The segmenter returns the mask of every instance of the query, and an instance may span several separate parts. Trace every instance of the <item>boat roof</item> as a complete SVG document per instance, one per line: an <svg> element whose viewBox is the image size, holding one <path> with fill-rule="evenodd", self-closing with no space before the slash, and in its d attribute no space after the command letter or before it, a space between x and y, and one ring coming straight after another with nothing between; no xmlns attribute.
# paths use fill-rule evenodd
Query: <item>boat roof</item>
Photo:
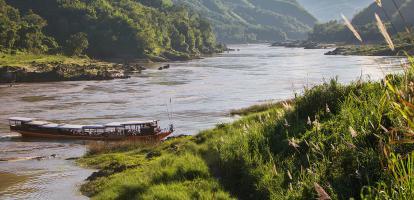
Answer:
<svg viewBox="0 0 414 200"><path fill-rule="evenodd" d="M42 128L57 128L61 125L53 123L48 123L50 124L41 125Z"/></svg>
<svg viewBox="0 0 414 200"><path fill-rule="evenodd" d="M108 123L104 125L84 125L64 124L57 124L45 121L37 121L36 122L34 118L18 117L12 117L8 119L12 121L30 122L27 124L41 126L45 128L50 128L71 129L98 129L108 127L122 127L126 125L137 125L150 124L158 122L160 120L146 120L134 121L116 122Z"/></svg>
<svg viewBox="0 0 414 200"><path fill-rule="evenodd" d="M122 123L120 122L113 122L111 123L106 124L103 126L108 127L123 127Z"/></svg>
<svg viewBox="0 0 414 200"><path fill-rule="evenodd" d="M135 125L148 124L153 123L159 121L157 120L148 120L146 121L131 121L121 122L120 125Z"/></svg>
<svg viewBox="0 0 414 200"><path fill-rule="evenodd" d="M101 129L106 127L102 125L101 125L85 125L81 128L86 129Z"/></svg>
<svg viewBox="0 0 414 200"><path fill-rule="evenodd" d="M50 124L50 122L44 121L31 121L28 123L26 124L40 126L48 124Z"/></svg>
<svg viewBox="0 0 414 200"><path fill-rule="evenodd" d="M7 120L15 121L28 122L35 120L33 118L19 117L12 117Z"/></svg>
<svg viewBox="0 0 414 200"><path fill-rule="evenodd" d="M61 125L56 128L65 129L81 129L85 126L81 125L77 125L67 124L63 124L65 125Z"/></svg>

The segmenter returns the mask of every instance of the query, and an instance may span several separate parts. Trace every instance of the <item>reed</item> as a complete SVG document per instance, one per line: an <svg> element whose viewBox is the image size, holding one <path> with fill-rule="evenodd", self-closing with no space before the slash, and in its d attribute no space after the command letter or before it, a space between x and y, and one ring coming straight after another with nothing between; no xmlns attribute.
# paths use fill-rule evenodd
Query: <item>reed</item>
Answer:
<svg viewBox="0 0 414 200"><path fill-rule="evenodd" d="M378 6L379 7L381 8L386 18L389 22L392 22L392 20L387 11L383 6L382 4L382 0L375 0ZM398 31L394 25L394 24L391 23L391 26L394 32L397 33L398 33Z"/></svg>
<svg viewBox="0 0 414 200"><path fill-rule="evenodd" d="M347 28L352 32L356 39L360 41L362 44L362 40L363 41L361 36L356 29L352 24L347 18L345 15L341 14L342 17Z"/></svg>
<svg viewBox="0 0 414 200"><path fill-rule="evenodd" d="M407 21L403 15L400 10L400 6L398 6L395 0L391 0L397 11L397 12L402 20L405 26L405 28L407 33L411 33L409 26L407 22Z"/></svg>
<svg viewBox="0 0 414 200"><path fill-rule="evenodd" d="M389 48L393 51L395 50L395 46L384 24L378 14L375 13L376 23L377 21L377 26L380 32L384 38L386 43L388 44Z"/></svg>

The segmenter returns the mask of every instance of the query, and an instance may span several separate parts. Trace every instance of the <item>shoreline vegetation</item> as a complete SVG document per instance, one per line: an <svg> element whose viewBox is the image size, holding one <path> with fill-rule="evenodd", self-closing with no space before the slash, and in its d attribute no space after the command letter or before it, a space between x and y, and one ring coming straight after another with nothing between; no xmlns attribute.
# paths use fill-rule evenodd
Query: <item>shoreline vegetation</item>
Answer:
<svg viewBox="0 0 414 200"><path fill-rule="evenodd" d="M394 51L390 50L387 44L372 44L370 45L348 45L340 46L336 48L332 51L325 53L325 55L350 55L371 56L406 56L406 54L410 55L414 55L414 44L397 44Z"/></svg>
<svg viewBox="0 0 414 200"><path fill-rule="evenodd" d="M121 62L122 59L102 60L91 59L86 56L75 56L71 57L64 55L54 54L56 55L42 54L37 54L20 52L14 54L4 53L0 53L0 83L34 82L70 81L93 80L100 80L123 79L129 78L129 73L138 73L147 69L142 65L149 63L156 62L160 63L164 62L185 61L195 59L202 59L201 55L190 55L184 54L180 56L170 56L169 58L157 56L158 57L150 57L143 59L125 60ZM216 49L216 52L207 55L211 55L215 53L219 53L225 50L230 52L230 49L225 48L221 49Z"/></svg>
<svg viewBox="0 0 414 200"><path fill-rule="evenodd" d="M335 79L313 88L306 88L304 94L288 101L254 106L231 113L243 116L233 123L219 124L213 129L202 131L197 135L172 138L155 145L127 142L112 146L105 142L89 145L89 152L76 162L82 166L99 169L97 173L92 174L81 188L83 194L94 199L207 199L316 199L347 199L351 198L372 199L411 199L414 195L410 189L413 182L411 175L414 171L412 147L411 120L413 108L410 96L413 90L414 72L414 60L409 58L410 64L404 67L406 73L399 75L389 75L379 82L357 81L347 85L339 84Z"/></svg>
<svg viewBox="0 0 414 200"><path fill-rule="evenodd" d="M221 52L226 49L225 44L218 44L210 23L198 14L182 6L176 5L170 0L135 0L113 1L106 0L98 1L75 1L45 0L44 4L40 4L35 0L0 0L0 24L2 28L0 32L0 82L33 82L79 80L105 80L117 78L128 78L127 72L141 70L134 61L139 60L158 62L178 61L194 59L202 56Z"/></svg>
<svg viewBox="0 0 414 200"><path fill-rule="evenodd" d="M308 41L288 41L284 42L275 42L270 45L274 47L278 46L290 48L318 49L329 49L333 48L334 50L325 52L325 55L334 55L357 56L406 56L406 54L410 55L414 55L414 43L397 43L394 51L389 49L388 44L371 44L361 45L337 43L323 43Z"/></svg>

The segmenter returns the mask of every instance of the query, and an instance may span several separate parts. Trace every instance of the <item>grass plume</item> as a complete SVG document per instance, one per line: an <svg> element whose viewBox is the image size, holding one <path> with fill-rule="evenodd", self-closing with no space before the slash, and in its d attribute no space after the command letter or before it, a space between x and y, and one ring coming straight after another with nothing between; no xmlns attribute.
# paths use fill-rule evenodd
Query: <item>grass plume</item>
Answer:
<svg viewBox="0 0 414 200"><path fill-rule="evenodd" d="M347 28L352 32L356 39L360 41L362 44L362 40L363 41L361 36L352 24L347 18L345 15L341 14L342 17Z"/></svg>
<svg viewBox="0 0 414 200"><path fill-rule="evenodd" d="M395 50L395 46L386 28L386 27L377 13L375 13L375 17L377 25L378 28L380 32L384 38L390 49L393 51Z"/></svg>

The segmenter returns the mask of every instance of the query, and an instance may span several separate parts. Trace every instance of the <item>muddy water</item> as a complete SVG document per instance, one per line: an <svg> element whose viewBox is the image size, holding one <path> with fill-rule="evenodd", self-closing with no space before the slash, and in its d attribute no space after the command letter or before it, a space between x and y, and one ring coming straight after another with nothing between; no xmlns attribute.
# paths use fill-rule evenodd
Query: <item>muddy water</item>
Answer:
<svg viewBox="0 0 414 200"><path fill-rule="evenodd" d="M231 109L240 108L269 100L280 100L292 97L296 91L300 93L303 87L320 83L330 78L338 76L340 82L346 83L360 78L376 80L384 76L386 72L399 71L399 58L338 56L323 56L324 50L308 50L291 48L271 47L264 45L237 45L231 47L240 50L200 60L172 63L170 69L159 71L157 65L151 66L141 74L136 74L130 79L123 80L26 84L19 84L13 87L0 86L0 159L12 159L8 162L0 162L0 199L82 199L77 187L92 171L77 166L68 158L81 156L86 150L83 142L32 140L21 139L17 134L9 132L6 118L13 116L22 116L62 122L88 124L137 119L157 118L161 120L164 127L171 122L178 128L175 134L195 134L200 130L212 127L218 123L232 121L227 113ZM168 113L172 113L172 119L168 118ZM29 159L34 157L43 157L39 159Z"/></svg>

